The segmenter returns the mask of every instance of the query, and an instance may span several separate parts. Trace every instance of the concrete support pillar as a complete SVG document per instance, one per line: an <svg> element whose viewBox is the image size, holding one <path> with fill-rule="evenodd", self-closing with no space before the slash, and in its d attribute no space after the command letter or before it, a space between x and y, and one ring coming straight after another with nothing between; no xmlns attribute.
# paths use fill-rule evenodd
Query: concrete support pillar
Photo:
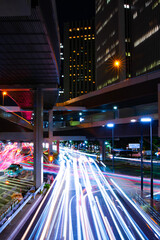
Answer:
<svg viewBox="0 0 160 240"><path fill-rule="evenodd" d="M160 137L160 84L158 84L158 137Z"/></svg>
<svg viewBox="0 0 160 240"><path fill-rule="evenodd" d="M34 181L36 188L40 187L42 185L43 181L43 149L42 145L43 141L43 93L41 89L36 89L34 92Z"/></svg>
<svg viewBox="0 0 160 240"><path fill-rule="evenodd" d="M52 146L53 136L53 112L51 109L49 112L49 120L48 129L49 133L48 131L49 139L49 154L53 152Z"/></svg>
<svg viewBox="0 0 160 240"><path fill-rule="evenodd" d="M100 145L100 159L101 161L105 161L106 157L106 151L105 144L105 140L101 140L99 141Z"/></svg>

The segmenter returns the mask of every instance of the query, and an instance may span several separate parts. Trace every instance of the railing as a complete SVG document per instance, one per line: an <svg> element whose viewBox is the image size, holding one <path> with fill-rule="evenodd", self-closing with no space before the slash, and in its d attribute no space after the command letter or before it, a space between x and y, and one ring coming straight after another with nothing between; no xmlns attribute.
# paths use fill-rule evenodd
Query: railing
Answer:
<svg viewBox="0 0 160 240"><path fill-rule="evenodd" d="M158 223L159 226L160 224L160 215L154 208L150 206L151 205L147 203L140 195L136 194L135 194L134 198L138 203L138 204L142 206L146 206L147 210L147 212L150 216L151 217Z"/></svg>
<svg viewBox="0 0 160 240"><path fill-rule="evenodd" d="M36 199L35 198L36 194L42 190L43 190L44 186L45 183L44 183L35 191L37 192L32 193L29 191L33 190L33 187L29 190L22 200L9 211L6 215L0 222L0 234L7 226L23 208L31 199L32 198Z"/></svg>

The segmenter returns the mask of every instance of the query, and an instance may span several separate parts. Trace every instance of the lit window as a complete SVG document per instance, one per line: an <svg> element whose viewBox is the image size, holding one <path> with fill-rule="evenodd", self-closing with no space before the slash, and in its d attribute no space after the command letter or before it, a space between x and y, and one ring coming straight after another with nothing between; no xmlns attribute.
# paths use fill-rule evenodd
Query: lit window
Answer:
<svg viewBox="0 0 160 240"><path fill-rule="evenodd" d="M150 37L154 34L159 31L160 27L158 24L157 26L156 26L151 30L144 35L136 41L134 43L134 47L136 47Z"/></svg>
<svg viewBox="0 0 160 240"><path fill-rule="evenodd" d="M133 19L135 19L138 15L136 11L133 15Z"/></svg>
<svg viewBox="0 0 160 240"><path fill-rule="evenodd" d="M72 29L69 29L70 32L72 32Z"/></svg>
<svg viewBox="0 0 160 240"><path fill-rule="evenodd" d="M128 8L130 7L129 4L124 4L124 8L130 9Z"/></svg>

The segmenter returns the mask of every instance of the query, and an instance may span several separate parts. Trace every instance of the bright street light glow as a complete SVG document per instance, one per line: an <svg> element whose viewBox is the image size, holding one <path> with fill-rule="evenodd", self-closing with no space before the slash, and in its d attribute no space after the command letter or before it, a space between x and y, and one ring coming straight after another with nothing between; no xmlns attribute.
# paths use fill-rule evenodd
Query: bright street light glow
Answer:
<svg viewBox="0 0 160 240"><path fill-rule="evenodd" d="M5 91L4 90L3 95L7 95L7 92Z"/></svg>
<svg viewBox="0 0 160 240"><path fill-rule="evenodd" d="M119 68L120 65L120 61L119 60L115 60L114 62L114 66L118 68Z"/></svg>
<svg viewBox="0 0 160 240"><path fill-rule="evenodd" d="M82 116L82 113L80 111L79 115Z"/></svg>
<svg viewBox="0 0 160 240"><path fill-rule="evenodd" d="M112 128L114 127L114 124L113 123L109 123L108 122L107 127Z"/></svg>
<svg viewBox="0 0 160 240"><path fill-rule="evenodd" d="M149 117L144 118L146 117L140 119L141 122L151 122L153 120Z"/></svg>
<svg viewBox="0 0 160 240"><path fill-rule="evenodd" d="M114 106L113 109L116 110L117 110L117 106Z"/></svg>
<svg viewBox="0 0 160 240"><path fill-rule="evenodd" d="M79 121L81 122L84 121L84 118L80 117Z"/></svg>
<svg viewBox="0 0 160 240"><path fill-rule="evenodd" d="M138 121L135 119L131 119L132 124L133 123Z"/></svg>

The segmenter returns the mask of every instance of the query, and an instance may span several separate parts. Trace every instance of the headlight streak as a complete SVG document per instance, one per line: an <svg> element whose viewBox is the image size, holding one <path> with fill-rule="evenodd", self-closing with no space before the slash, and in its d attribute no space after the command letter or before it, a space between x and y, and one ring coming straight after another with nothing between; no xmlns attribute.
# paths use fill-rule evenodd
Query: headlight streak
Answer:
<svg viewBox="0 0 160 240"><path fill-rule="evenodd" d="M116 195L113 190L108 183L106 179L105 180L105 181L107 185L107 186L110 190L114 197L117 201L126 215L129 220L134 228L141 238L141 239L145 240L145 239L141 233L141 232L138 226L137 225L128 213L119 199ZM105 194L104 186L103 189L103 190ZM102 173L101 177L103 175Z"/></svg>
<svg viewBox="0 0 160 240"><path fill-rule="evenodd" d="M48 230L48 229L50 225L51 219L53 212L56 207L56 203L57 203L59 196L60 198L60 193L62 190L62 188L64 184L65 178L65 174L64 176L61 180L59 184L59 181L57 181L58 185L57 183L57 187L53 192L53 193L52 197L53 201L51 205L52 207L48 213L48 214L45 224L43 228L43 231L40 237L40 240L42 240L46 238L47 236L46 237Z"/></svg>
<svg viewBox="0 0 160 240"><path fill-rule="evenodd" d="M74 196L75 197L74 195L70 201L69 206L69 227L70 225L69 230L69 238L70 240L74 240L73 237L73 233L72 220L71 211L71 207Z"/></svg>
<svg viewBox="0 0 160 240"><path fill-rule="evenodd" d="M52 231L53 231L53 227L55 224L55 220L56 222L57 227L58 226L60 225L60 220L61 222L63 208L62 205L63 207L64 195L64 190L60 198L60 199L56 208L55 214L53 216L49 230L50 230L47 235L47 238L45 239L49 239L47 240L51 239ZM55 230L54 237L56 239L58 239L58 232L59 228L58 227L56 228L55 226ZM58 218L57 221L56 220L56 218Z"/></svg>
<svg viewBox="0 0 160 240"><path fill-rule="evenodd" d="M63 234L63 238L64 240L67 239L67 227L68 211L69 199L69 195L70 179L70 165L67 160L67 174L66 179L65 194L65 207L64 205L65 209L64 216L64 221Z"/></svg>
<svg viewBox="0 0 160 240"><path fill-rule="evenodd" d="M146 214L142 212L141 209L140 210L133 201L132 203L132 199L131 201L126 194L121 190L123 189L120 189L120 188L115 182L112 178L111 180L113 183L122 194L130 203L139 213L145 220L150 227L155 231L159 238L160 236L160 234L159 229L158 231L156 224L154 227L154 223L144 215Z"/></svg>
<svg viewBox="0 0 160 240"><path fill-rule="evenodd" d="M99 174L102 178L102 179L109 189L119 204L129 220L136 231L141 238L141 239L145 240L146 239L146 235L145 237L144 239L142 232L141 234L141 232L140 228L138 226L132 218L124 207L120 200L119 199L116 195L112 188L111 187L106 179L102 173L99 169L96 163L95 164L95 165L97 169Z"/></svg>
<svg viewBox="0 0 160 240"><path fill-rule="evenodd" d="M79 182L79 185L81 193L80 197L81 203L80 207L79 205L80 210L80 214L82 227L82 231L83 237L82 239L90 240L94 240L94 238L91 228L87 214L87 211L85 203L85 198L83 194L82 187L82 186Z"/></svg>
<svg viewBox="0 0 160 240"><path fill-rule="evenodd" d="M101 220L99 212L94 198L91 189L92 189L91 184L89 180L89 176L88 175L87 170L84 163L82 165L82 160L80 157L79 161L80 163L80 167L83 174L84 182L86 183L86 187L89 201L90 202L90 206L92 211L92 214L96 231L99 240L100 239L109 239L108 236L107 232L104 230L104 226L102 221Z"/></svg>
<svg viewBox="0 0 160 240"><path fill-rule="evenodd" d="M47 198L51 191L52 191L54 192L52 188L53 185L55 185L54 187L56 186L58 178L62 179L61 178L63 175L64 169L64 165L62 161L61 167L56 179L55 180L55 181L52 185L44 198L41 203L34 216L32 219L32 220L29 225L24 234L21 240L24 240L29 232L30 229L38 214L42 206L45 201L46 197Z"/></svg>
<svg viewBox="0 0 160 240"><path fill-rule="evenodd" d="M76 159L73 159L73 165L74 177L76 192L76 207L77 223L78 239L79 240L81 240L81 235L80 220L80 214L79 216L80 210L79 212L80 208L79 210L80 207L79 202L80 195L79 188L80 187L79 184L79 179L78 175L77 164Z"/></svg>
<svg viewBox="0 0 160 240"><path fill-rule="evenodd" d="M146 240L146 237L136 222L131 216L122 203L107 180L102 173L94 160L85 156L87 154L81 154L76 151L67 149L60 151L60 165L59 172L54 182L54 187L50 193L50 196L41 216L36 224L35 228L29 239L33 240L54 240L58 239L71 240L97 240L114 240L119 239L123 240L130 239L128 240L139 239ZM29 235L30 228L25 231L25 236ZM114 185L118 192L119 191L118 186ZM112 184L116 184L112 179ZM151 226L150 222L146 223ZM26 238L22 238L22 240L26 240Z"/></svg>
<svg viewBox="0 0 160 240"><path fill-rule="evenodd" d="M121 240L125 240L125 238L124 238L118 225L114 216L110 207L109 203L106 201L106 205L108 210L110 214L114 224L115 224L116 229L119 235Z"/></svg>
<svg viewBox="0 0 160 240"><path fill-rule="evenodd" d="M88 195L89 203L90 203L90 207L92 211L92 215L94 222L94 223L98 237L98 239L102 239L101 238L97 224L95 216L95 213L93 209L92 204L93 203L92 200L91 187L87 185L85 177L83 170L82 162L81 161L81 156L79 159L79 163L80 171L82 175L82 178L84 182Z"/></svg>
<svg viewBox="0 0 160 240"><path fill-rule="evenodd" d="M117 220L123 229L127 236L129 240L132 239L134 240L134 237L128 228L126 224L121 216L119 212L116 208L111 199L107 193L104 187L100 182L100 181L93 170L89 162L87 163L89 164L95 179L96 179L97 184L100 190L106 205L111 215L113 220L116 225L118 232L120 235L122 239L124 239L117 224L115 219L112 213L111 212L111 208L114 214L117 219ZM106 183L107 189L109 184L107 184Z"/></svg>
<svg viewBox="0 0 160 240"><path fill-rule="evenodd" d="M106 228L109 236L111 238L109 239L116 240L115 236L114 235L111 227L107 218L107 217L104 216L103 212L101 207L97 196L95 196L96 201L100 212L104 222Z"/></svg>
<svg viewBox="0 0 160 240"><path fill-rule="evenodd" d="M65 176L66 172L64 175L64 179L61 179L61 181L57 181L57 186L54 190L51 198L51 204L48 205L48 213L47 218L44 225L43 230L39 239L42 240L47 238L48 233L50 225L52 218L53 213L56 207L57 207L56 204L58 200L59 198L60 200L60 194L62 190L64 184L65 178Z"/></svg>

